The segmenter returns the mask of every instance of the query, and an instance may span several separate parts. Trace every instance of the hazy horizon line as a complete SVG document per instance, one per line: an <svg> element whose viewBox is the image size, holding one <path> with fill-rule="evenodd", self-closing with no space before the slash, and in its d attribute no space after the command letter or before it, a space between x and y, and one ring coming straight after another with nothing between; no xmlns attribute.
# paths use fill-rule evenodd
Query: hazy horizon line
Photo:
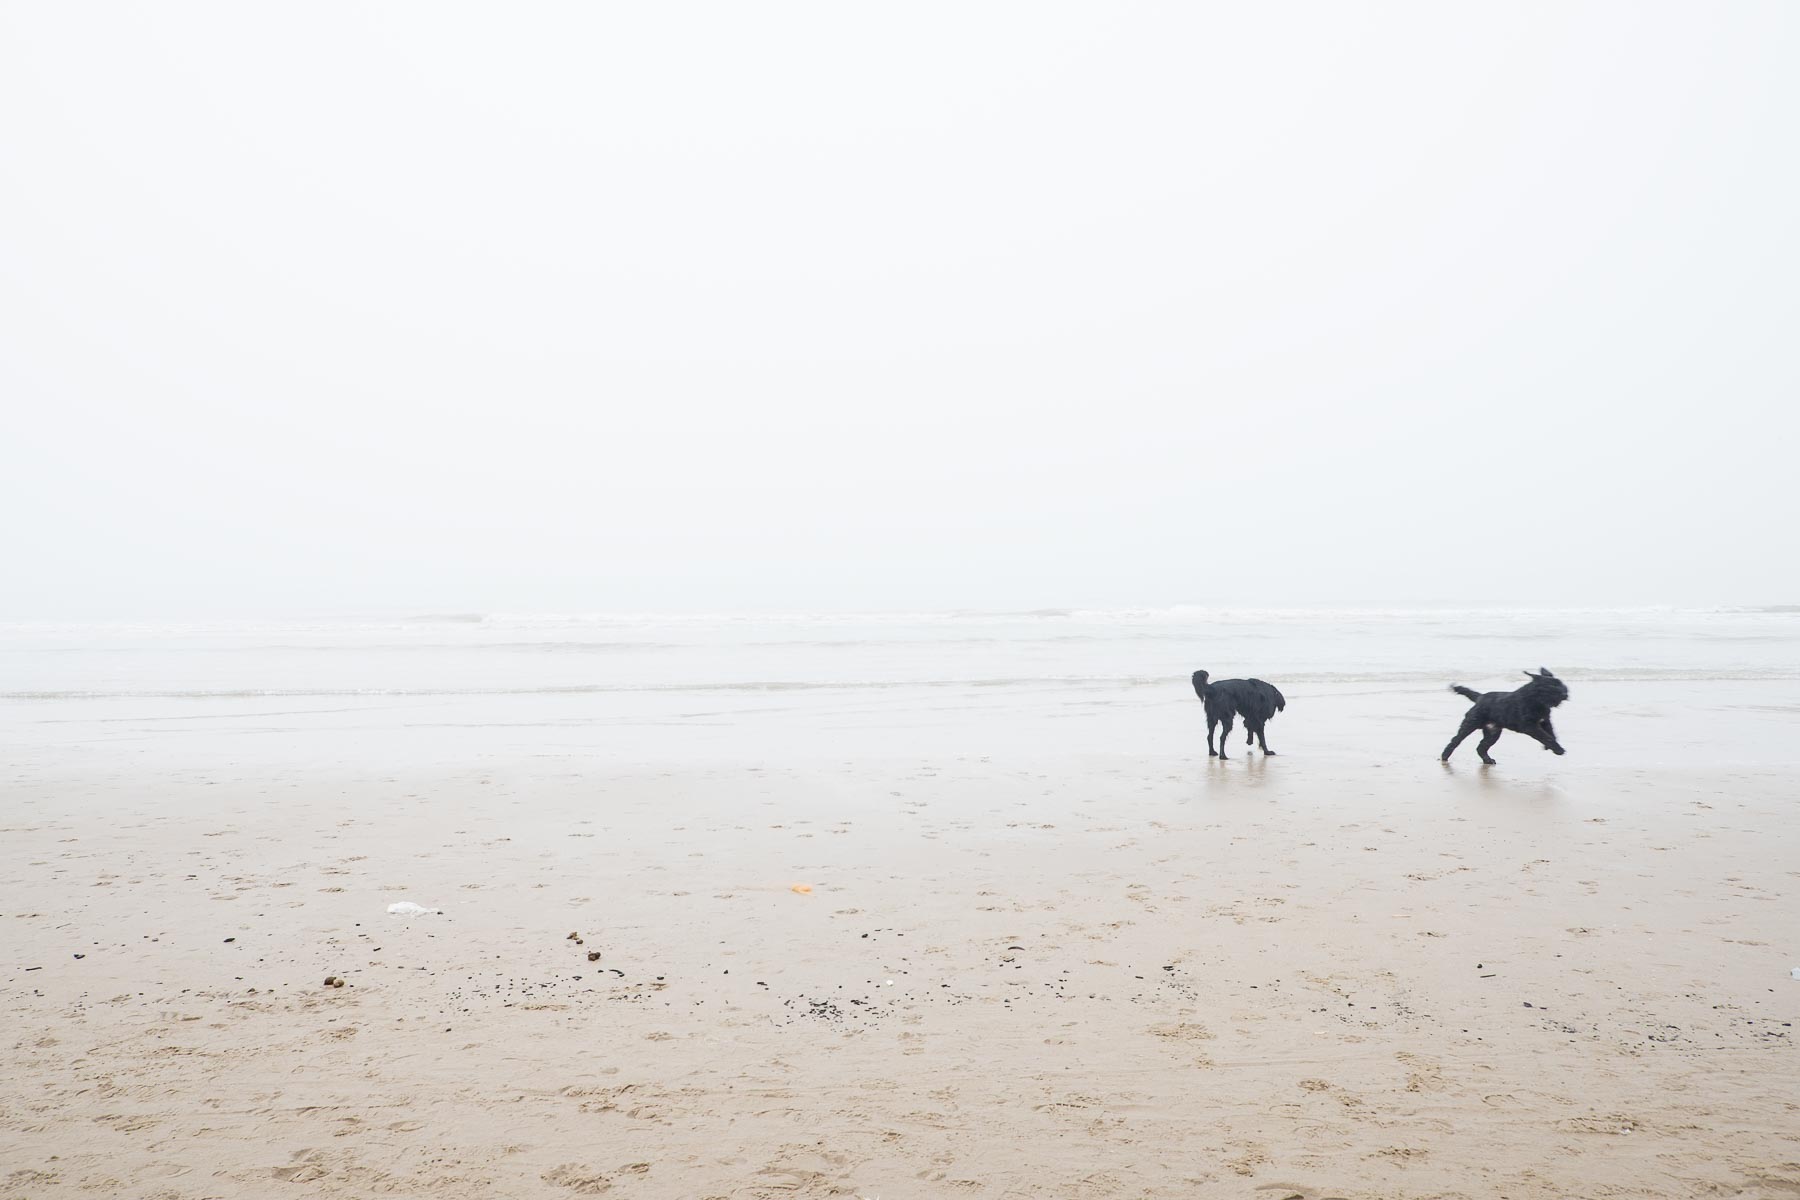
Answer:
<svg viewBox="0 0 1800 1200"><path fill-rule="evenodd" d="M0 622L9 625L99 625L136 622L166 624L272 621L340 621L377 620L448 624L472 624L511 620L592 620L644 618L718 619L995 618L1069 619L1216 613L1313 614L1506 613L1727 613L1800 615L1800 603L1628 603L1480 604L1444 602L1323 604L1313 603L1178 602L1165 604L1089 604L1025 606L931 606L863 607L752 605L710 608L697 606L552 607L391 605L278 610L156 611L66 615L0 613Z"/></svg>

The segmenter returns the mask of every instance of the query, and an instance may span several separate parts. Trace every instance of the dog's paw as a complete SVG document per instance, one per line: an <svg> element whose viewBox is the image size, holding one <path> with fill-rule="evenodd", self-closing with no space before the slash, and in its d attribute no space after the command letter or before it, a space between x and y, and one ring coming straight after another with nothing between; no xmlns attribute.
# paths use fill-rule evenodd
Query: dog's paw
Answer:
<svg viewBox="0 0 1800 1200"><path fill-rule="evenodd" d="M1564 748L1559 746L1552 748L1555 755L1560 756L1564 755L1566 752Z"/></svg>

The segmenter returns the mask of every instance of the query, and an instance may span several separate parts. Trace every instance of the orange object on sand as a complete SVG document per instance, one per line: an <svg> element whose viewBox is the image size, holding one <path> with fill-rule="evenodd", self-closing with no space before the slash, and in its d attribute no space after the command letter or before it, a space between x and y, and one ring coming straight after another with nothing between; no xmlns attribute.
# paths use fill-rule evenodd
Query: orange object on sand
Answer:
<svg viewBox="0 0 1800 1200"><path fill-rule="evenodd" d="M791 885L790 890L798 894L808 894L812 893L813 889L812 885L803 883L798 883Z"/></svg>

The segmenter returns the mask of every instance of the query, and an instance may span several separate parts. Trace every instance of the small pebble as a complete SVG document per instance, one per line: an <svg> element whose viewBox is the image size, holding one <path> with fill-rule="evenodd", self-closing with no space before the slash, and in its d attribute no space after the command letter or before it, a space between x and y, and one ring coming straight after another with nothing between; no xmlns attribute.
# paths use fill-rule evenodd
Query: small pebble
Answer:
<svg viewBox="0 0 1800 1200"><path fill-rule="evenodd" d="M600 951L589 951L587 954L587 961L592 962L598 961L602 956Z"/></svg>

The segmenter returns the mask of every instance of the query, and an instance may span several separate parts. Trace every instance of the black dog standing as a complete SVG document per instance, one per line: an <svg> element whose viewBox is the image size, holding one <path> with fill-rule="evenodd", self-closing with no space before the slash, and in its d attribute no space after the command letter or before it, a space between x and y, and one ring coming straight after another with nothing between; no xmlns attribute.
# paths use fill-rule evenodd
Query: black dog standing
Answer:
<svg viewBox="0 0 1800 1200"><path fill-rule="evenodd" d="M1244 716L1247 733L1247 745L1255 746L1259 741L1264 755L1274 755L1266 743L1265 726L1276 712L1285 710L1285 698L1274 686L1258 679L1232 679L1209 683L1208 671L1200 670L1193 673L1192 680L1196 694L1205 703L1209 756L1226 759L1226 742L1232 730L1234 713ZM1214 727L1223 725L1216 752L1213 747Z"/></svg>
<svg viewBox="0 0 1800 1200"><path fill-rule="evenodd" d="M1485 730L1476 751L1484 764L1495 765L1488 752L1504 730L1519 732L1534 739L1559 756L1566 752L1557 739L1550 718L1550 711L1570 697L1567 686L1544 667L1537 673L1525 672L1531 682L1511 692L1492 692L1481 694L1460 685L1452 685L1451 690L1474 701L1458 731L1442 752L1441 759L1446 762L1461 742L1477 729Z"/></svg>

